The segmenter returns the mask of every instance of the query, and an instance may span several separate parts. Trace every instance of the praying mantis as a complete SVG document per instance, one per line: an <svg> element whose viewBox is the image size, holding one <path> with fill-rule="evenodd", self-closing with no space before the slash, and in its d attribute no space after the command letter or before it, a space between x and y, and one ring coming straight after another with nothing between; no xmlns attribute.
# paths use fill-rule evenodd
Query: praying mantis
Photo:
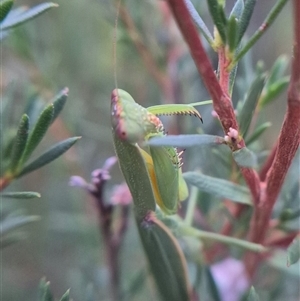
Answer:
<svg viewBox="0 0 300 301"><path fill-rule="evenodd" d="M162 146L158 147L145 146L142 148L144 142L154 137L165 136L164 126L158 116L161 115L176 115L183 114L196 116L202 121L201 115L193 106L185 104L162 105L145 108L136 103L130 94L123 90L119 89L115 89L112 93L111 98L111 115L112 129L115 149L119 162L120 167L122 172L131 192L137 215L141 217L145 216L148 211L155 211L156 203L165 214L175 214L178 208L179 202L187 198L188 194L188 189L181 171L181 155L175 148Z"/></svg>
<svg viewBox="0 0 300 301"><path fill-rule="evenodd" d="M113 141L120 168L131 193L134 205L136 221L142 244L159 291L164 300L182 301L191 299L191 287L188 279L187 264L178 242L172 233L155 215L156 205L158 205L165 214L175 214L180 202L188 197L188 189L181 171L181 153L178 153L176 148L163 146L155 147L144 144L153 137L161 137L165 135L164 127L158 115L167 115L186 114L196 116L202 120L201 115L192 105L162 105L145 108L136 103L130 94L120 89L114 89L111 95L111 117Z"/></svg>

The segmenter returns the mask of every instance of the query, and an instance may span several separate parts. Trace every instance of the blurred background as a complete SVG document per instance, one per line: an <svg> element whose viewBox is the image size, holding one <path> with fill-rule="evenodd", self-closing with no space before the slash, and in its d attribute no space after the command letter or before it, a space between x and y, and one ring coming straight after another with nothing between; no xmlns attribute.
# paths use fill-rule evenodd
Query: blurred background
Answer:
<svg viewBox="0 0 300 301"><path fill-rule="evenodd" d="M142 1L128 0L124 2L148 50L152 55L159 69L169 80L173 88L171 94L158 83L142 60L125 27L121 15L117 32L117 59L113 55L116 9L114 1L102 0L56 0L59 6L25 25L14 30L1 44L1 92L3 96L13 84L13 110L10 122L17 123L30 97L35 97L44 104L65 86L70 90L67 103L60 117L53 125L37 151L36 155L53 143L72 136L82 136L81 140L62 157L52 163L12 184L8 190L28 190L41 192L42 198L32 200L11 200L9 207L20 209L29 214L42 216L40 221L26 227L27 239L2 250L1 282L2 300L35 300L39 280L45 275L50 282L54 295L60 296L70 287L73 300L89 300L87 296L93 296L91 300L109 300L108 275L94 201L85 191L67 184L71 175L79 175L89 181L91 172L101 167L107 158L114 155L110 122L110 94L115 87L114 72L116 68L118 87L127 90L143 107L171 101L190 102L206 100L208 96L199 78L192 61L174 23L167 18L165 2L154 0ZM233 95L234 103L243 97L252 79L257 61L263 60L267 71L279 55L286 54L289 59L292 49L291 10L289 1L276 22L242 62L237 74L249 80L238 83ZM138 272L146 267L145 261L133 219L130 219L129 227L121 253L121 275L122 287L126 288ZM204 119L203 127L196 120L178 119L166 119L167 131L171 133L194 133L203 131L212 134L222 134L218 124L211 115L211 106L199 108ZM267 131L262 149L269 149L276 139L284 116L286 97L284 92L262 116L273 123L273 127ZM274 1L258 1L248 30L249 36L258 28L270 9ZM184 157L187 170L200 166L210 174L216 175L215 166L205 166L201 159L195 164L193 151L187 151ZM152 282L147 280L147 284L134 300L156 300ZM116 164L111 172L112 178L105 187L108 197L113 186L124 181ZM210 18L204 1L193 1L212 31ZM42 2L36 0L16 0L14 6L32 6ZM209 50L211 58L216 67L216 55ZM231 11L233 1L228 1L228 11Z"/></svg>

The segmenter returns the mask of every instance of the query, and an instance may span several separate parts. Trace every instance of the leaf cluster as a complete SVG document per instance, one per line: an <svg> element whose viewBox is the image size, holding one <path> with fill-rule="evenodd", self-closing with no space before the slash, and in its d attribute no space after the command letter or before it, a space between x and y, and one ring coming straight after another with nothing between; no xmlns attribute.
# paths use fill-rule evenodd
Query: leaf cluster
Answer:
<svg viewBox="0 0 300 301"><path fill-rule="evenodd" d="M13 110L12 108L14 103L13 94L8 86L0 108L1 124L0 139L1 143L0 148L1 159L0 172L0 195L1 201L12 199L28 199L39 198L40 194L36 192L26 191L17 192L11 191L3 191L11 182L32 172L40 168L56 159L66 152L81 137L73 137L60 142L54 145L36 158L31 159L32 155L46 134L49 128L61 112L66 102L68 94L68 89L66 88L56 95L51 103L42 108L36 97L31 97L28 102L27 112L22 115L17 126L10 124L10 116ZM8 0L0 3L0 26L1 24L0 38L2 39L7 36L12 29L29 21L52 8L58 6L53 3L44 3L31 8L20 7L15 9L12 8L14 1ZM1 227L1 247L5 247L25 237L25 233L18 230L25 225L39 220L38 216L27 216L20 212L10 212L2 210L0 219Z"/></svg>

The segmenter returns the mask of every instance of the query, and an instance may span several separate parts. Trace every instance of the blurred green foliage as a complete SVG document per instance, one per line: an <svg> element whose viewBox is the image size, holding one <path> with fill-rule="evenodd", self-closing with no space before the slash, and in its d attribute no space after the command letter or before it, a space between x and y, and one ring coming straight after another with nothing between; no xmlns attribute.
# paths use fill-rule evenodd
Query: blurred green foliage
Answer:
<svg viewBox="0 0 300 301"><path fill-rule="evenodd" d="M105 0L73 1L59 0L59 7L51 10L21 27L16 28L1 43L1 78L2 109L6 98L12 99L10 112L1 117L1 125L5 118L14 126L14 130L5 133L12 138L24 110L30 113L32 101L42 110L62 87L69 86L69 101L38 147L37 154L70 136L82 136L81 140L63 157L11 184L9 191L38 191L42 196L37 199L1 199L1 215L5 223L9 217L12 222L16 216L25 216L26 229L15 232L6 242L7 248L2 249L2 300L38 300L38 283L44 275L50 280L52 295L61 296L70 288L73 300L110 300L108 268L105 259L105 247L100 233L94 200L81 191L68 186L69 177L76 173L87 179L93 170L100 167L107 158L113 155L110 119L110 94L115 85L113 74L116 67L118 87L125 88L144 106L164 103L166 98L148 72L121 21L119 20L117 47L117 60L113 57L114 29L116 10L113 2ZM156 1L141 2L127 0L126 5L148 48L154 56L160 68L165 71L178 87L176 97L179 102L195 102L209 98L198 76L194 65L174 27L170 33L163 25L164 19L158 12ZM248 101L245 92L255 83L255 78L271 68L276 58L283 53L290 53L290 10L288 5L263 40L256 44L252 52L241 61L233 94L237 110L242 110L242 104ZM244 127L252 150L256 152L258 164L265 158L265 149L273 144L283 117L285 105L285 95L279 94L286 86L287 80L284 76L284 62L280 68L275 64L258 100L254 97L260 108L267 108L260 114L256 130L247 121ZM124 300L157 300L158 296L149 274L134 220L130 214L129 225L120 254L121 287ZM299 297L297 272L291 273L276 262L262 264L255 286L259 292L260 300L295 300ZM196 148L187 150L184 157L186 171L200 168L205 175L227 179L230 175L227 168L233 164L226 148L221 153L214 148ZM281 194L281 201L274 210L274 215L282 219L282 229L297 229L298 216L293 217L287 212L297 210L298 186L293 179L299 178L299 153ZM217 121L211 117L211 106L201 110L204 121L202 130L194 119L166 118L164 122L170 133L195 133L202 132L222 135ZM198 269L193 265L193 255L199 248L199 243L184 237L179 241L187 255L192 281L216 301L218 294L208 268L202 267ZM203 213L208 215L214 231L218 232L223 221L228 214L223 205L205 191L201 191L196 197L206 200L197 205ZM247 33L252 34L270 9L271 3L258 3ZM106 184L106 195L110 195L113 185L123 180L117 165L111 171L112 180ZM180 57L175 63L167 58L167 51L173 42L178 46ZM38 5L40 1L20 0L15 2L14 7ZM262 72L255 70L256 61L261 58L266 62ZM205 16L208 9L204 4L194 1L197 9ZM49 289L49 284L41 280L40 291ZM266 92L267 87L280 96L275 99ZM232 252L237 258L240 254L240 250L233 247ZM257 300L255 291L251 291L251 295L248 300ZM15 229L23 223L11 223ZM211 25L208 17L203 17L205 22ZM68 300L67 292L61 300ZM232 7L233 1L228 1L228 7ZM261 136L261 143L254 141ZM274 126L269 130L269 121ZM266 106L273 99L272 106ZM231 44L237 43L233 37ZM26 235L26 240L18 240ZM216 57L211 53L214 63Z"/></svg>

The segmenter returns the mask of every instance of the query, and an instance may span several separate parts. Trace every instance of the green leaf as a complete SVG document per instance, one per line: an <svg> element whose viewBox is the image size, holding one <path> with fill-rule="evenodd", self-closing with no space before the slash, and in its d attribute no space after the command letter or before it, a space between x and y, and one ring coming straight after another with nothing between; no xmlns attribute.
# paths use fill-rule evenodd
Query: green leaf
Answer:
<svg viewBox="0 0 300 301"><path fill-rule="evenodd" d="M257 159L255 154L250 150L246 147L243 147L243 148L233 152L232 154L235 161L239 166L247 167L251 167L253 168L257 166Z"/></svg>
<svg viewBox="0 0 300 301"><path fill-rule="evenodd" d="M284 222L292 220L299 217L300 215L300 208L296 210L294 210L290 208L285 208L281 213L279 218L281 222Z"/></svg>
<svg viewBox="0 0 300 301"><path fill-rule="evenodd" d="M216 284L212 274L209 267L204 267L204 271L206 280L208 285L208 291L212 294L210 294L213 300L216 301L221 301L220 295Z"/></svg>
<svg viewBox="0 0 300 301"><path fill-rule="evenodd" d="M52 294L50 290L50 283L48 280L47 283L45 278L42 278L39 284L38 301L54 301L53 295Z"/></svg>
<svg viewBox="0 0 300 301"><path fill-rule="evenodd" d="M170 135L161 137L153 138L149 140L145 143L146 145L155 146L168 146L181 147L186 148L196 146L206 146L219 145L224 143L224 137L203 134L199 135L197 134L193 134L191 135Z"/></svg>
<svg viewBox="0 0 300 301"><path fill-rule="evenodd" d="M29 117L25 114L24 114L21 119L19 125L16 137L15 137L13 146L12 147L11 159L10 168L10 172L14 173L15 172L17 168L25 148L28 136L29 126Z"/></svg>
<svg viewBox="0 0 300 301"><path fill-rule="evenodd" d="M137 224L141 239L149 265L159 291L164 301L181 301L190 300L191 294L190 286L188 281L187 268L186 262L182 251L178 243L168 228L160 221L156 219L154 212L149 212L145 218L141 220L137 220Z"/></svg>
<svg viewBox="0 0 300 301"><path fill-rule="evenodd" d="M28 236L23 232L19 232L21 231L17 232L10 233L4 236L1 235L0 244L0 248L2 249L7 247L20 241L25 239Z"/></svg>
<svg viewBox="0 0 300 301"><path fill-rule="evenodd" d="M77 142L81 137L72 137L56 144L49 149L39 157L24 167L16 177L20 177L28 173L40 168L54 160L63 154Z"/></svg>
<svg viewBox="0 0 300 301"><path fill-rule="evenodd" d="M243 137L245 135L251 122L253 114L254 114L256 106L264 86L266 75L264 74L260 74L253 82L248 92L245 100L242 107L241 111L238 116L239 123L240 127L240 133Z"/></svg>
<svg viewBox="0 0 300 301"><path fill-rule="evenodd" d="M54 111L54 107L53 104L49 104L43 111L39 117L29 137L24 151L20 162L24 164L45 135L51 123L53 116Z"/></svg>
<svg viewBox="0 0 300 301"><path fill-rule="evenodd" d="M249 294L247 298L247 301L258 301L260 300L258 294L256 292L254 287L252 286L249 292Z"/></svg>
<svg viewBox="0 0 300 301"><path fill-rule="evenodd" d="M254 8L257 0L246 0L245 3L244 7L243 12L240 18L238 34L237 43L239 44L249 24Z"/></svg>
<svg viewBox="0 0 300 301"><path fill-rule="evenodd" d="M258 140L258 139L265 131L265 130L269 128L272 124L271 122L265 122L256 128L249 138L246 139L246 145L249 145L254 142Z"/></svg>
<svg viewBox="0 0 300 301"><path fill-rule="evenodd" d="M0 22L2 22L4 20L11 9L13 5L14 1L10 0L6 1L4 1L0 3ZM2 25L1 26L2 28Z"/></svg>
<svg viewBox="0 0 300 301"><path fill-rule="evenodd" d="M289 0L277 0L277 1L273 6L265 19L262 24L256 31L239 52L235 57L231 64L231 65L235 65L253 46L261 37L272 24L283 8L284 6L288 1ZM249 13L250 11L252 15L252 13L256 0L248 0L245 5L245 15L246 17L243 19L243 15L240 22L241 23L240 30L240 36L239 43L244 33L244 27L246 31L251 15L249 17L247 16L246 15L250 15L247 12L246 7L250 8ZM242 22L243 20L244 20L248 22ZM242 23L246 24L244 25L242 27ZM253 3L253 8L252 6Z"/></svg>
<svg viewBox="0 0 300 301"><path fill-rule="evenodd" d="M52 122L54 121L62 110L66 102L68 95L69 90L68 88L64 88L59 94L57 94L53 102L54 110L53 119L52 117Z"/></svg>
<svg viewBox="0 0 300 301"><path fill-rule="evenodd" d="M206 25L198 13L193 4L190 0L185 0L185 3L188 10L193 20L198 27L209 44L212 45L213 43L213 38L211 34Z"/></svg>
<svg viewBox="0 0 300 301"><path fill-rule="evenodd" d="M300 236L297 236L289 246L287 250L288 253L287 258L287 265L288 267L298 262L300 257Z"/></svg>
<svg viewBox="0 0 300 301"><path fill-rule="evenodd" d="M68 289L61 298L60 301L69 301L70 299L70 289Z"/></svg>
<svg viewBox="0 0 300 301"><path fill-rule="evenodd" d="M234 15L229 18L227 29L227 43L229 47L229 51L232 53L235 51L237 46L238 22L237 18Z"/></svg>
<svg viewBox="0 0 300 301"><path fill-rule="evenodd" d="M197 187L200 190L211 194L215 196L220 198L229 199L235 202L252 206L250 195L248 188L242 186L231 182L226 180L208 176L198 172L187 172L183 174L185 180L190 184Z"/></svg>
<svg viewBox="0 0 300 301"><path fill-rule="evenodd" d="M239 20L243 12L244 8L244 0L237 0L235 3L233 8L229 16L230 19L233 15L234 16Z"/></svg>
<svg viewBox="0 0 300 301"><path fill-rule="evenodd" d="M224 18L225 14L224 11L223 6L219 4L218 0L207 0L208 7L212 18L217 29L224 44L226 43L226 17L224 21Z"/></svg>
<svg viewBox="0 0 300 301"><path fill-rule="evenodd" d="M271 85L284 77L284 75L286 71L288 66L289 60L286 55L282 55L278 57L273 65L271 71L270 69L270 74L268 79L266 83L266 87L268 87L270 85Z"/></svg>
<svg viewBox="0 0 300 301"><path fill-rule="evenodd" d="M39 193L35 192L27 191L23 191L25 192L5 192L0 194L1 197L9 198L20 199L26 199L39 198L42 196Z"/></svg>
<svg viewBox="0 0 300 301"><path fill-rule="evenodd" d="M13 16L9 16L2 22L1 27L1 31L7 30L13 28L22 24L36 17L54 7L57 7L58 5L54 3L48 2L49 3L44 3L37 5L36 6L20 13L13 14Z"/></svg>
<svg viewBox="0 0 300 301"><path fill-rule="evenodd" d="M261 109L262 108L264 107L277 97L281 93L286 89L290 81L290 77L286 76L278 80L272 84L270 84L264 88L264 92L263 90L262 96L259 103Z"/></svg>
<svg viewBox="0 0 300 301"><path fill-rule="evenodd" d="M147 271L143 268L138 272L130 282L129 286L125 293L125 300L132 300L134 297L143 287L147 278Z"/></svg>
<svg viewBox="0 0 300 301"><path fill-rule="evenodd" d="M254 243L244 240L240 239L230 236L223 235L218 233L210 232L196 229L196 228L189 226L182 222L179 226L177 230L178 235L187 236L189 236L200 239L202 241L218 242L231 246L242 248L246 250L251 250L249 251L260 253L264 253L268 251L268 249L262 245Z"/></svg>
<svg viewBox="0 0 300 301"><path fill-rule="evenodd" d="M4 220L1 224L0 234L3 236L7 234L9 232L25 225L30 223L35 222L40 220L40 217L38 216L12 216L14 217L9 217Z"/></svg>

